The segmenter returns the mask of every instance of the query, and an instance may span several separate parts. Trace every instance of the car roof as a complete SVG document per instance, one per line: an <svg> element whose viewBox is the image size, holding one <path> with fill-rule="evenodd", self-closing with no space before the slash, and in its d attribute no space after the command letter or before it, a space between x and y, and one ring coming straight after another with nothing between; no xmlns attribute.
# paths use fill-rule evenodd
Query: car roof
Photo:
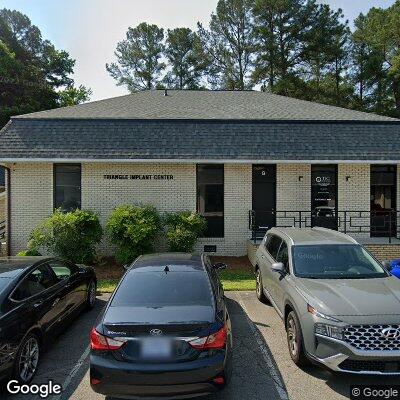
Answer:
<svg viewBox="0 0 400 400"><path fill-rule="evenodd" d="M136 261L132 264L130 269L135 270L143 268L151 268L153 271L156 270L164 271L167 266L170 271L178 271L180 272L198 270L204 270L203 260L202 255L198 254L182 253L155 253L153 254L149 254L143 255L136 259Z"/></svg>
<svg viewBox="0 0 400 400"><path fill-rule="evenodd" d="M320 227L308 228L299 228L291 227L289 228L273 228L268 232L277 234L282 237L286 237L290 241L292 245L304 245L327 244L359 244L356 240L349 236L340 232Z"/></svg>
<svg viewBox="0 0 400 400"><path fill-rule="evenodd" d="M21 257L15 256L13 257L0 257L0 273L3 273L7 271L24 270L28 268L41 261L48 260L52 258L42 256L38 256L32 257L34 256Z"/></svg>

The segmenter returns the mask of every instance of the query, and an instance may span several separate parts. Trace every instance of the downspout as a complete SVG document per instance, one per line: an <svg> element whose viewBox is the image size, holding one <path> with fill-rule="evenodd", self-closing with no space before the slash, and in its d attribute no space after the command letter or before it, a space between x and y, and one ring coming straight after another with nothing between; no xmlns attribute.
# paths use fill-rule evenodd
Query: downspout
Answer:
<svg viewBox="0 0 400 400"><path fill-rule="evenodd" d="M11 170L10 168L3 165L2 167L7 171L6 180L7 202L6 219L7 251L7 256L11 256Z"/></svg>

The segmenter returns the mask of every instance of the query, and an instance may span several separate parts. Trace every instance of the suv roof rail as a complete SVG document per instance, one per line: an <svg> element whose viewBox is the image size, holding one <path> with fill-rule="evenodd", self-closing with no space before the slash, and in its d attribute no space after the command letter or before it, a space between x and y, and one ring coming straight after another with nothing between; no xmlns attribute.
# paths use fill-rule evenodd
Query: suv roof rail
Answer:
<svg viewBox="0 0 400 400"><path fill-rule="evenodd" d="M340 237L345 237L349 240L355 244L358 244L358 242L352 237L344 233L334 230L328 228L320 227L314 227L311 229L324 232L328 232L333 235Z"/></svg>

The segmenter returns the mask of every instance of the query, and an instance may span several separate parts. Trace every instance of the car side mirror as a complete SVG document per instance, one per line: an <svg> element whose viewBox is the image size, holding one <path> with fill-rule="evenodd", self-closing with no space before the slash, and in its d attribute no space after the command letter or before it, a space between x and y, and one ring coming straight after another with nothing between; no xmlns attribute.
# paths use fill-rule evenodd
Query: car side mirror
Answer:
<svg viewBox="0 0 400 400"><path fill-rule="evenodd" d="M385 260L381 262L383 263L382 264L385 269L390 272L392 269L392 267L390 261L386 260Z"/></svg>
<svg viewBox="0 0 400 400"><path fill-rule="evenodd" d="M283 263L279 262L277 263L273 263L271 267L273 271L280 272L278 273L285 274L286 272L285 267Z"/></svg>
<svg viewBox="0 0 400 400"><path fill-rule="evenodd" d="M217 270L223 270L227 268L227 265L226 264L221 262L216 262L218 263L213 264L213 268Z"/></svg>

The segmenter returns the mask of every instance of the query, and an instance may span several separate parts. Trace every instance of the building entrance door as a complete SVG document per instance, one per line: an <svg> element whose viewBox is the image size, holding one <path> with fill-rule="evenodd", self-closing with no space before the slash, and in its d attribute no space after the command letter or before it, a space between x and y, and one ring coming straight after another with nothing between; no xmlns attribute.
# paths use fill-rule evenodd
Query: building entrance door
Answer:
<svg viewBox="0 0 400 400"><path fill-rule="evenodd" d="M336 230L338 229L337 206L337 165L312 165L312 176L311 199L311 222L312 226L318 226Z"/></svg>
<svg viewBox="0 0 400 400"><path fill-rule="evenodd" d="M371 165L371 236L376 237L392 237L396 236L397 227L396 198L396 185L397 169L395 165Z"/></svg>
<svg viewBox="0 0 400 400"><path fill-rule="evenodd" d="M266 231L276 225L276 165L253 165L252 172L252 199L253 221L255 225L255 232L256 237L263 237Z"/></svg>

